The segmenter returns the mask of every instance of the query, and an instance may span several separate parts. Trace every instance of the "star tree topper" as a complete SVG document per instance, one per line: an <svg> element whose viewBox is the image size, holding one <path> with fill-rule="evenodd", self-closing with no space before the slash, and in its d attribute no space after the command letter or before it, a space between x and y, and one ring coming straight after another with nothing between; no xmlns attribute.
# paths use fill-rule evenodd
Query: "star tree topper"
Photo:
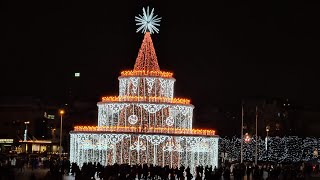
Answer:
<svg viewBox="0 0 320 180"><path fill-rule="evenodd" d="M158 33L159 31L159 29L155 26L160 26L161 17L158 17L158 15L154 15L154 9L153 7L150 14L149 9L149 8L148 6L146 11L144 7L143 10L143 15L139 14L139 16L135 16L136 25L138 25L139 26L136 31L137 32L141 31L143 33L150 32L152 35L154 32Z"/></svg>

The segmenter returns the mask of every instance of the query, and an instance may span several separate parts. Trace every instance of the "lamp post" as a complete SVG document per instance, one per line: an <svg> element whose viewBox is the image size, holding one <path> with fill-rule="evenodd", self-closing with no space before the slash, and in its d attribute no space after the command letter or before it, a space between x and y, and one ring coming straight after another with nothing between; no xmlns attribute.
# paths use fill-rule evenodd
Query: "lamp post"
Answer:
<svg viewBox="0 0 320 180"><path fill-rule="evenodd" d="M267 162L269 160L268 155L268 133L270 129L270 127L268 124L266 127L266 134L265 147L267 155Z"/></svg>
<svg viewBox="0 0 320 180"><path fill-rule="evenodd" d="M63 118L64 110L60 110L59 112L60 116L60 138L59 153L59 157L61 160L62 148L62 124Z"/></svg>
<svg viewBox="0 0 320 180"><path fill-rule="evenodd" d="M25 152L28 152L28 143L26 142L27 140L27 127L29 123L30 125L30 121L26 121L24 122L25 126L24 140L25 144Z"/></svg>
<svg viewBox="0 0 320 180"><path fill-rule="evenodd" d="M29 123L30 125L30 122L28 121L26 121L24 122L26 127L25 127L24 140L25 141L27 141L27 127Z"/></svg>

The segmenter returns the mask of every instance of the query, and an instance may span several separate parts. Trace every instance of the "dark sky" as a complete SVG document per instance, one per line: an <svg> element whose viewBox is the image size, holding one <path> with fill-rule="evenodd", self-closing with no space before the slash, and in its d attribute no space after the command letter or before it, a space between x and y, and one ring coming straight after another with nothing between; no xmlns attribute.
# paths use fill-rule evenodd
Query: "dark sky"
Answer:
<svg viewBox="0 0 320 180"><path fill-rule="evenodd" d="M222 106L228 104L239 104L242 97L272 97L289 98L298 104L307 104L318 105L320 99L319 72L319 44L320 40L319 15L319 2L309 3L305 1L237 1L192 1L170 0L84 1L12 1L6 0L1 3L1 30L0 69L1 86L0 91L2 95L28 95L54 97L63 97L66 93L69 81L74 72L81 72L81 92L83 96L99 99L103 95L116 95L118 91L118 77L121 70L132 69L144 34L135 32L134 16L141 14L143 6L150 5L162 18L160 33L152 36L161 69L173 72L176 79L175 90L176 96L189 97L197 108L209 106Z"/></svg>

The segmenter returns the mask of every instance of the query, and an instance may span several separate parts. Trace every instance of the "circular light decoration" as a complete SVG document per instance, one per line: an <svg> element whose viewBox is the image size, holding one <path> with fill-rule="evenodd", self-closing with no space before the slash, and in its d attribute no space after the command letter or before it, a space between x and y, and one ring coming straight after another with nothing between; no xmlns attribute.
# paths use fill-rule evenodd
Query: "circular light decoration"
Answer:
<svg viewBox="0 0 320 180"><path fill-rule="evenodd" d="M172 116L168 116L170 117L167 117L165 121L168 126L173 126L174 122L174 120Z"/></svg>
<svg viewBox="0 0 320 180"><path fill-rule="evenodd" d="M137 115L130 115L128 119L128 122L132 125L133 125L137 123L138 119Z"/></svg>

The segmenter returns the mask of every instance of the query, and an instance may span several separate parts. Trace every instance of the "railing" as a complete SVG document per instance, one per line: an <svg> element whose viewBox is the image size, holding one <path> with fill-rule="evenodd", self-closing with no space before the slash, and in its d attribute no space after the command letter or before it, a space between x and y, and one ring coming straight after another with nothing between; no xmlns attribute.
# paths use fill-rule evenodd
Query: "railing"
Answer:
<svg viewBox="0 0 320 180"><path fill-rule="evenodd" d="M200 129L196 129L176 128L162 128L158 127L154 128L152 127L145 129L141 127L134 127L114 126L75 126L73 131L97 132L95 131L112 132L123 132L121 133L129 132L133 133L137 132L150 133L169 134L173 134L190 135L201 135L212 136L216 135L214 130Z"/></svg>

